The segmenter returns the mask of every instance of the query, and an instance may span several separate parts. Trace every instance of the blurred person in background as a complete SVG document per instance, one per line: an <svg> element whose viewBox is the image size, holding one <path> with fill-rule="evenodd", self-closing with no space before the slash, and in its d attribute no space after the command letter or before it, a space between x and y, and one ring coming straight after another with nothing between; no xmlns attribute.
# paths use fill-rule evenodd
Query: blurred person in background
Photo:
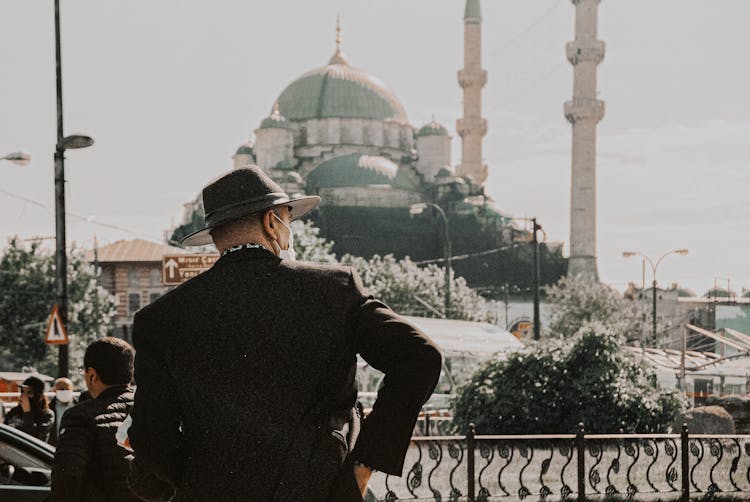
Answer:
<svg viewBox="0 0 750 502"><path fill-rule="evenodd" d="M46 384L39 378L31 375L19 386L21 394L19 404L9 411L5 419L5 423L43 441L47 441L55 421L54 413L50 408L48 401L44 393Z"/></svg>
<svg viewBox="0 0 750 502"><path fill-rule="evenodd" d="M51 430L48 442L55 447L57 443L62 417L67 410L77 404L78 400L75 398L73 382L69 378L61 377L54 381L53 389L56 395L50 401L49 407L54 412L55 418L55 425Z"/></svg>

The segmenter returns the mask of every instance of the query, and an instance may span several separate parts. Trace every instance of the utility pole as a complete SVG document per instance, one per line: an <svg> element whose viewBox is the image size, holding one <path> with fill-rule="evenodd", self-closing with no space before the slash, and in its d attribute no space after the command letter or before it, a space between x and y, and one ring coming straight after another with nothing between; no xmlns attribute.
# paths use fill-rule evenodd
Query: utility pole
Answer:
<svg viewBox="0 0 750 502"><path fill-rule="evenodd" d="M55 171L55 203L56 247L55 257L56 269L56 282L57 304L63 325L67 327L68 321L67 268L66 241L65 208L65 195L64 148L62 89L61 64L61 40L60 33L59 0L55 0L55 32L56 76L57 130L57 139L54 157ZM69 373L68 344L60 344L58 358L58 377L68 377Z"/></svg>
<svg viewBox="0 0 750 502"><path fill-rule="evenodd" d="M541 230L541 226L537 222L537 218L532 218L533 228L533 305L533 314L534 340L540 340L540 334L541 323L540 318L540 294L539 290L540 276L540 261L539 252L538 231Z"/></svg>
<svg viewBox="0 0 750 502"><path fill-rule="evenodd" d="M683 326L682 332L681 345L680 373L680 388L682 392L686 392L687 388L686 383L686 361L687 339L687 327Z"/></svg>
<svg viewBox="0 0 750 502"><path fill-rule="evenodd" d="M56 248L55 253L57 306L63 325L67 327L68 319L67 257L66 248L65 175L64 163L66 150L90 147L94 142L90 136L76 135L65 136L63 126L61 42L60 31L59 0L55 0L54 4L56 71L56 102L57 124L57 137L54 160L55 206ZM59 344L58 369L59 377L69 377L69 371L68 344Z"/></svg>
<svg viewBox="0 0 750 502"><path fill-rule="evenodd" d="M657 285L655 272L652 285L652 303L653 301L652 310L652 323L653 341L655 347L657 343Z"/></svg>
<svg viewBox="0 0 750 502"><path fill-rule="evenodd" d="M428 207L432 207L440 216L444 224L444 253L446 265L444 269L444 312L445 318L450 318L451 306L451 281L452 259L452 249L449 231L449 220L447 214L439 205L429 202L424 202L410 205L410 216L413 217L422 213Z"/></svg>

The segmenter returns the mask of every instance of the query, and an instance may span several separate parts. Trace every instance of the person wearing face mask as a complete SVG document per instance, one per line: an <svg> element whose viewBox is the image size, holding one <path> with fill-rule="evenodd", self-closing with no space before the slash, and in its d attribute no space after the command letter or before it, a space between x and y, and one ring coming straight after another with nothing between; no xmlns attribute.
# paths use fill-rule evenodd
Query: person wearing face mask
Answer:
<svg viewBox="0 0 750 502"><path fill-rule="evenodd" d="M441 370L442 354L426 335L365 292L357 273L349 267L295 262L292 222L318 206L319 196L290 197L256 165L231 171L205 187L202 192L206 227L182 240L184 245L216 245L221 255L213 267L172 290L138 312L134 317L135 379L137 386L128 438L138 464L175 487L175 501L362 502L373 469L401 477L404 459L419 411L433 391ZM362 418L356 408L357 392L355 380L358 356L385 373L384 383L369 415Z"/></svg>
<svg viewBox="0 0 750 502"><path fill-rule="evenodd" d="M62 417L67 410L77 404L78 400L75 398L73 382L69 378L61 377L55 380L53 387L55 395L50 401L49 406L55 415L55 423L50 432L48 443L54 446L56 446Z"/></svg>

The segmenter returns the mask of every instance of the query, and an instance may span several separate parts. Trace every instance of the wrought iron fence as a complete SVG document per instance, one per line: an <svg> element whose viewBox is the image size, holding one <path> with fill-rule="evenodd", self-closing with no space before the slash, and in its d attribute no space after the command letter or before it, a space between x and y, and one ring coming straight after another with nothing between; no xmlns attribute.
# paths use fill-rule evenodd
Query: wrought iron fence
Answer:
<svg viewBox="0 0 750 502"><path fill-rule="evenodd" d="M576 435L500 435L488 436L476 435L473 426L465 436L448 436L414 437L407 454L404 476L400 478L376 472L369 486L378 501L415 500L486 502L497 500L670 500L713 499L750 500L750 435L691 435L684 426L681 434L623 434L609 435L585 434L582 425Z"/></svg>

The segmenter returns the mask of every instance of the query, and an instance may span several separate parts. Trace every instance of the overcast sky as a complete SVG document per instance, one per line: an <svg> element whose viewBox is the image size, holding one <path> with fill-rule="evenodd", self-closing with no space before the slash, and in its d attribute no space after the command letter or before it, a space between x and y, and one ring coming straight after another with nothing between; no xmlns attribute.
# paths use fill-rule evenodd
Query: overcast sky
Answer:
<svg viewBox="0 0 750 502"><path fill-rule="evenodd" d="M95 234L101 243L134 237L157 239L182 216L182 204L194 197L205 182L231 167L231 154L253 132L286 85L307 70L324 65L333 52L336 14L342 14L344 49L351 63L383 79L402 101L413 124L419 126L434 115L455 133L455 119L461 114L461 94L455 74L462 65L462 0L302 0L189 2L173 0L148 1L62 0L65 133L84 132L96 138L94 148L68 152L68 240L90 245ZM608 48L599 72L600 98L606 101L606 114L598 129L598 254L601 279L623 290L628 281L641 281L641 261L620 257L623 250L636 250L655 257L674 248L689 248L690 255L669 257L659 269L660 284L679 282L703 294L718 277L732 279L732 288L750 287L748 213L750 209L750 71L748 63L750 4L749 0L603 0L599 9L599 35ZM568 241L571 131L563 116L563 102L572 95L572 69L565 59L565 43L573 39L574 7L569 0L483 0L484 66L489 73L484 112L490 124L484 151L490 170L487 190L503 210L518 216L538 216L551 240ZM55 134L53 1L1 0L0 11L0 154L23 148L34 156L29 167L0 162L0 236L53 236L53 153ZM453 137L454 161L459 162L460 143Z"/></svg>

